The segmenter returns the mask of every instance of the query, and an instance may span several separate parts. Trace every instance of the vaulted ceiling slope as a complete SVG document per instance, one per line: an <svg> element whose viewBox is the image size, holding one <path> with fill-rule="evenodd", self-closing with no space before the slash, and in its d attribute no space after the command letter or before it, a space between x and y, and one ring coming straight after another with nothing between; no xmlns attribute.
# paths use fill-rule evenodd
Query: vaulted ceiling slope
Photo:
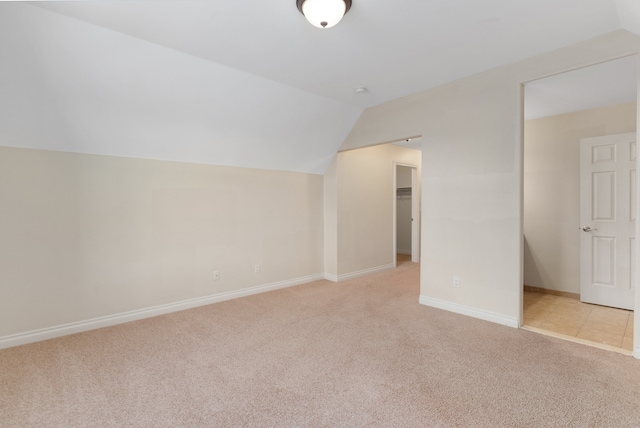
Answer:
<svg viewBox="0 0 640 428"><path fill-rule="evenodd" d="M640 32L640 8L635 0L402 0L356 0L341 24L326 31L308 25L292 1L143 0L139 1L0 2L0 127L3 145L315 173L322 174L364 109L384 102L622 28ZM369 91L357 96L352 88L365 85Z"/></svg>
<svg viewBox="0 0 640 428"><path fill-rule="evenodd" d="M64 151L293 171L321 174L361 113L359 108L244 72L210 61L22 3L0 3L0 131L3 145Z"/></svg>

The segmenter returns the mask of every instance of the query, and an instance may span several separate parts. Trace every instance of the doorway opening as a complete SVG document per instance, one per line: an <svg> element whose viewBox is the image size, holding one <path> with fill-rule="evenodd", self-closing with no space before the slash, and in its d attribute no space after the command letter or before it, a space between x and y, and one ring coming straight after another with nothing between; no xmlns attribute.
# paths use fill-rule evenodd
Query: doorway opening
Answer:
<svg viewBox="0 0 640 428"><path fill-rule="evenodd" d="M394 255L396 262L396 266L401 263L408 261L415 263L419 263L420 259L419 249L420 235L419 229L420 221L420 209L418 189L418 167L414 165L404 164L394 162L394 167L395 180L394 187L395 191L394 198L394 223L395 227L394 242Z"/></svg>
<svg viewBox="0 0 640 428"><path fill-rule="evenodd" d="M636 133L637 58L633 56L530 82L524 85L525 118L524 122L523 211L524 224L523 327L628 354L632 352L634 312L581 302L582 282L596 268L600 277L625 288L634 287L635 280L627 278L626 285L620 285L625 276L620 269L630 270L635 264L635 240L627 250L632 255L618 268L612 265L617 254L614 248L615 237L609 235L597 241L595 233L597 216L581 214L581 198L590 192L602 193L606 187L604 179L609 178L609 190L615 193L611 171L602 174L599 181L589 176L585 182L596 187L586 191L581 180L580 141L590 138L625 133ZM609 205L610 221L632 211ZM600 261L584 254L584 247L600 251ZM596 161L602 161L608 149L590 151ZM630 147L609 150L610 155L617 150L615 159L622 159L623 151L630 153ZM587 209L605 209L605 201L586 204ZM617 182L635 183L635 172L625 178L617 177ZM631 206L637 203L634 186Z"/></svg>

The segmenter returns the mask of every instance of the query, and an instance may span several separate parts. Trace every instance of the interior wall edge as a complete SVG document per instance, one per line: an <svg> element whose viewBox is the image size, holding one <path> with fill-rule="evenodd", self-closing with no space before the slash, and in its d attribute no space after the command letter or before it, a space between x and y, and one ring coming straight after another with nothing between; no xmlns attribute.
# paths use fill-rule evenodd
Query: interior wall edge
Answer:
<svg viewBox="0 0 640 428"><path fill-rule="evenodd" d="M324 279L332 282L337 283L338 281L338 276L334 274L329 273L325 273L324 275Z"/></svg>

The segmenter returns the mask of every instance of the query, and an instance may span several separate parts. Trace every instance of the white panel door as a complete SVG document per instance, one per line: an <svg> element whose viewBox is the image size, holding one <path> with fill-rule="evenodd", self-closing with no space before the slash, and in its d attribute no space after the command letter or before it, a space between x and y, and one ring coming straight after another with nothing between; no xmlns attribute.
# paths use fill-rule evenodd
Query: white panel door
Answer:
<svg viewBox="0 0 640 428"><path fill-rule="evenodd" d="M580 143L580 184L581 188L580 203L580 267L581 301L595 304L634 310L635 252L635 237L636 199L637 188L636 181L636 133L628 133L582 139Z"/></svg>

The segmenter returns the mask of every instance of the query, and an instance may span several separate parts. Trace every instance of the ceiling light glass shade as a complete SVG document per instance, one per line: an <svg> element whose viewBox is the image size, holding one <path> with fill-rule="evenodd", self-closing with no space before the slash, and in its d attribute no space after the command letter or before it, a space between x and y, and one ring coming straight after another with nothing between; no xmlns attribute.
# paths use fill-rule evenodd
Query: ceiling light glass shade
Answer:
<svg viewBox="0 0 640 428"><path fill-rule="evenodd" d="M351 0L297 0L297 7L311 24L319 28L329 28L334 26L339 22L349 9L351 5Z"/></svg>

